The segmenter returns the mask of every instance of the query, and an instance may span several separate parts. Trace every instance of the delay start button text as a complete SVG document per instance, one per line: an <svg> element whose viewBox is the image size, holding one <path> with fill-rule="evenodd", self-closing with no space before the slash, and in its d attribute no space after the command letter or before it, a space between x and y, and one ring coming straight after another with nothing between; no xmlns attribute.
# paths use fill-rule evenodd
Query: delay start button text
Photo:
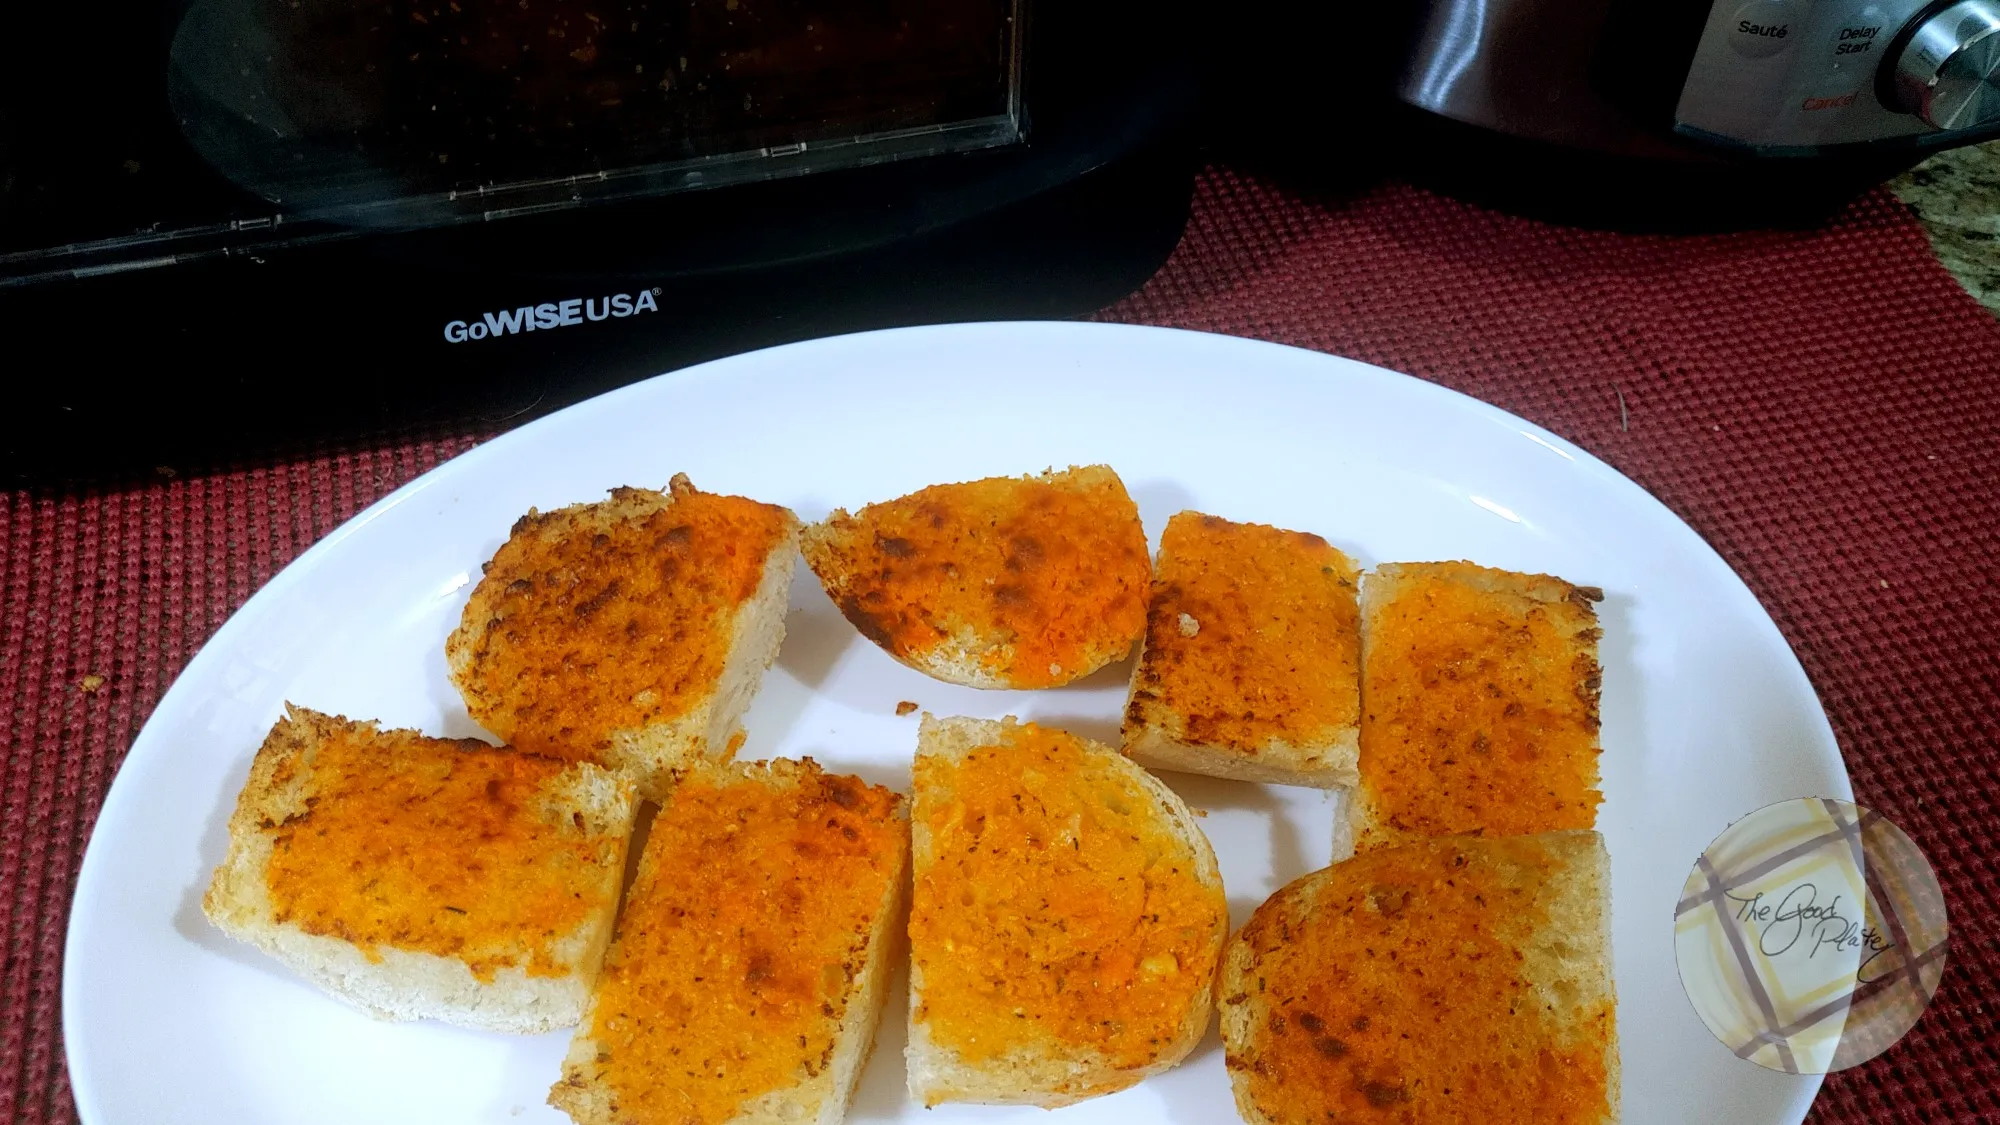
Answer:
<svg viewBox="0 0 2000 1125"><path fill-rule="evenodd" d="M1891 37L1889 16L1879 5L1870 4L1829 30L1823 42L1830 68L1837 71L1857 67L1872 67Z"/></svg>

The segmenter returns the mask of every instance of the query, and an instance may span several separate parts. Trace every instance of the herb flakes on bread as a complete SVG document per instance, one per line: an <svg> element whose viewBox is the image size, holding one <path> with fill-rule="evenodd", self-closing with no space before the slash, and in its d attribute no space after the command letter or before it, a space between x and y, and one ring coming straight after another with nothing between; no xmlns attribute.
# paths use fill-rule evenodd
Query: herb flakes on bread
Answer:
<svg viewBox="0 0 2000 1125"><path fill-rule="evenodd" d="M594 765L544 758L470 740L436 739L291 707L259 749L229 825L230 847L203 900L204 913L222 930L263 950L331 995L381 1019L430 1018L486 1030L535 1033L576 1024L611 931L637 799L632 784Z"/></svg>
<svg viewBox="0 0 2000 1125"><path fill-rule="evenodd" d="M914 885L909 928L912 958L908 1077L911 1094L928 1107L951 1101L1055 1107L1123 1089L1179 1063L1204 1035L1212 1009L1214 971L1229 924L1220 875L1209 843L1182 801L1149 773L1108 747L1033 724L924 717L914 775Z"/></svg>

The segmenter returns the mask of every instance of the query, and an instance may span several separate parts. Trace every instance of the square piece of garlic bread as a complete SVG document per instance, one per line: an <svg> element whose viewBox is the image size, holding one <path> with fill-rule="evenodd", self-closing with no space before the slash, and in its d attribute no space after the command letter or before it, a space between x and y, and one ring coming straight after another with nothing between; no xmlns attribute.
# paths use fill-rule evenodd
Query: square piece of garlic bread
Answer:
<svg viewBox="0 0 2000 1125"><path fill-rule="evenodd" d="M1142 654L1133 674L1123 725L1125 753L1147 766L1243 780L1333 788L1354 785L1358 778L1359 664L1358 569L1347 556L1316 535L1185 511L1168 521L1155 565Z"/></svg>
<svg viewBox="0 0 2000 1125"><path fill-rule="evenodd" d="M534 1034L577 1023L611 930L638 799L632 783L594 765L544 758L470 740L436 739L291 707L259 748L229 824L230 847L203 900L204 912L222 931L259 948L336 998L384 1020L430 1018L481 1029Z"/></svg>
<svg viewBox="0 0 2000 1125"><path fill-rule="evenodd" d="M611 766L635 778L643 794L657 800L672 768L698 760L726 760L734 754L738 725L782 641L799 525L787 509L739 497L700 492L681 474L665 492L616 488L608 500L522 516L486 568L446 646L450 672L474 721L520 749Z"/></svg>
<svg viewBox="0 0 2000 1125"><path fill-rule="evenodd" d="M1351 801L1352 844L1357 852L1425 836L1477 833L1509 835L1594 827L1599 794L1599 627L1594 609L1603 592L1555 578L1447 562L1382 565L1365 576L1362 595L1362 704L1358 785Z"/></svg>
<svg viewBox="0 0 2000 1125"><path fill-rule="evenodd" d="M1157 779L1110 747L1032 724L959 718L940 721L924 716L914 772L911 1010L906 1058L910 1093L928 1107L951 1101L1057 1107L1121 1090L1177 1065L1203 1037L1212 1011L1214 973L1229 924L1215 854L1185 803Z"/></svg>
<svg viewBox="0 0 2000 1125"><path fill-rule="evenodd" d="M595 993L548 1100L580 1125L668 1122L707 1125L839 1125L874 1040L908 871L909 824L903 797L849 776L828 775L808 760L696 766L682 773L654 820Z"/></svg>

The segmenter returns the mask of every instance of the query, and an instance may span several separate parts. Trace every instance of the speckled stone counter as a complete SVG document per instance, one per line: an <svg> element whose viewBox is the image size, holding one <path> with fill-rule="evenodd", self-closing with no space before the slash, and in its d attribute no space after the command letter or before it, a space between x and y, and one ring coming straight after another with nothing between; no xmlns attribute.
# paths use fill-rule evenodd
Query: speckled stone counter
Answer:
<svg viewBox="0 0 2000 1125"><path fill-rule="evenodd" d="M1889 183L1892 191L1915 212L1927 230L1932 245L1943 265L1988 309L2000 314L2000 141L1943 152Z"/></svg>

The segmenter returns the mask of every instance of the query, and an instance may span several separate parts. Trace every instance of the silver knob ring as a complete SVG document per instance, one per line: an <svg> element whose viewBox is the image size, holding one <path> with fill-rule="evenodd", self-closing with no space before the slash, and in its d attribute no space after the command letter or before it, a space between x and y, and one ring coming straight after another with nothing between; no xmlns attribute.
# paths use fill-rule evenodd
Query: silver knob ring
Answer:
<svg viewBox="0 0 2000 1125"><path fill-rule="evenodd" d="M1887 66L1898 107L1940 130L1966 129L2000 120L2000 0L1961 0L1920 19Z"/></svg>

